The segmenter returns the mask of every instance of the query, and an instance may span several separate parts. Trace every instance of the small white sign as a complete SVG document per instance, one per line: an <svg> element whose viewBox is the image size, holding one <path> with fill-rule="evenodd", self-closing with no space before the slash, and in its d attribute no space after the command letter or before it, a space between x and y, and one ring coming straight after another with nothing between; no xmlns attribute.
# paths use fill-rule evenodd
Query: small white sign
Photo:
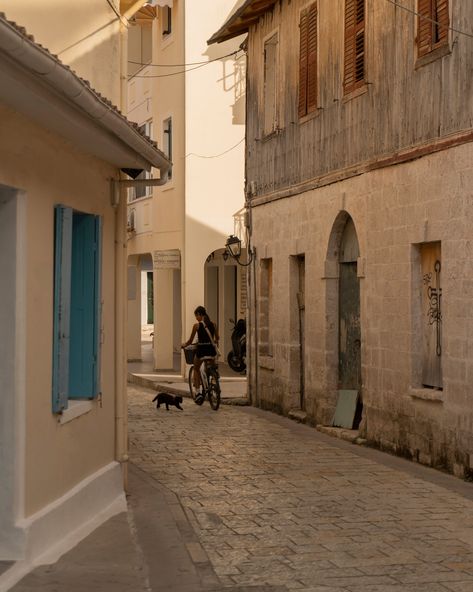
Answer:
<svg viewBox="0 0 473 592"><path fill-rule="evenodd" d="M181 266L180 251L176 249L175 250L155 251L153 253L153 265L154 269L180 269Z"/></svg>

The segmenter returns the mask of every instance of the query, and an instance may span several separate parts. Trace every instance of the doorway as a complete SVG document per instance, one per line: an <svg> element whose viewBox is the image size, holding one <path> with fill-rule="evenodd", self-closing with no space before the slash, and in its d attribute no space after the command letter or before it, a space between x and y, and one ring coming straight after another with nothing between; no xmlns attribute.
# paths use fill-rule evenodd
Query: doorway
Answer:
<svg viewBox="0 0 473 592"><path fill-rule="evenodd" d="M359 395L353 424L353 428L357 429L361 420L362 408L361 377L361 335L360 312L360 281L358 275L359 244L353 220L349 216L344 227L341 238L339 256L339 322L338 341L339 345L338 352L338 391L356 391Z"/></svg>

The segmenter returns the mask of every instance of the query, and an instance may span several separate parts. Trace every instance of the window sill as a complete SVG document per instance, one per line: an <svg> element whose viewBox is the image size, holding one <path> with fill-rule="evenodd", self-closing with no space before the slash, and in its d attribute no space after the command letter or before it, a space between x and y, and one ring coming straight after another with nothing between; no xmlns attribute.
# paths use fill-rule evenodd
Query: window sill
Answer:
<svg viewBox="0 0 473 592"><path fill-rule="evenodd" d="M366 83L361 86L351 91L343 96L342 102L345 103L365 94L368 92L368 84Z"/></svg>
<svg viewBox="0 0 473 592"><path fill-rule="evenodd" d="M284 130L283 129L278 127L272 131L264 134L261 139L262 142L266 142L282 134Z"/></svg>
<svg viewBox="0 0 473 592"><path fill-rule="evenodd" d="M451 50L450 45L446 44L442 46L434 49L429 53L417 58L415 65L416 70L437 60L441 58L451 54Z"/></svg>
<svg viewBox="0 0 473 592"><path fill-rule="evenodd" d="M262 368L274 371L275 367L275 362L273 356L265 355L263 356L259 356L258 363L259 367Z"/></svg>
<svg viewBox="0 0 473 592"><path fill-rule="evenodd" d="M144 202L144 201L152 199L153 195L151 194L143 196L132 200L127 203L128 206L132 206L138 203Z"/></svg>
<svg viewBox="0 0 473 592"><path fill-rule="evenodd" d="M441 390L425 388L411 388L409 391L409 395L414 399L420 399L425 401L429 401L443 403L444 399L443 391Z"/></svg>
<svg viewBox="0 0 473 592"><path fill-rule="evenodd" d="M86 414L91 411L94 407L94 401L88 400L82 400L84 401L76 400L68 400L68 408L63 411L58 417L58 424L64 424L69 422L76 418Z"/></svg>
<svg viewBox="0 0 473 592"><path fill-rule="evenodd" d="M308 122L314 119L320 115L320 112L324 109L321 107L317 107L314 111L303 116L299 118L299 124L303 124Z"/></svg>

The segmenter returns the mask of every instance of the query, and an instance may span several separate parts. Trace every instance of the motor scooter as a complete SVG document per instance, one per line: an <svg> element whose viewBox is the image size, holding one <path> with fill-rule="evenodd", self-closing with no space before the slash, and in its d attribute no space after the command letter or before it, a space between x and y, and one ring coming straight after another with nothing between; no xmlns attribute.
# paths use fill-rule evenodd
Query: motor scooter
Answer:
<svg viewBox="0 0 473 592"><path fill-rule="evenodd" d="M239 319L236 323L233 319L229 319L234 326L232 332L231 338L232 342L232 349L227 356L227 361L230 368L236 372L240 373L246 371L246 321L243 319Z"/></svg>

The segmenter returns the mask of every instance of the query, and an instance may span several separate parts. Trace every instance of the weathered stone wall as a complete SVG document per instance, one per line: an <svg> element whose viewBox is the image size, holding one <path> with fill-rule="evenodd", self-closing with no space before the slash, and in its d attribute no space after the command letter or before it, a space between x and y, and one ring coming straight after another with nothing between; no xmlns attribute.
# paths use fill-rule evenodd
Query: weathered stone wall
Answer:
<svg viewBox="0 0 473 592"><path fill-rule="evenodd" d="M362 393L364 405L361 431L370 443L433 466L442 466L458 474L471 470L473 461L473 225L473 144L464 144L402 164L371 172L294 196L261 205L253 209L253 242L257 251L256 272L258 277L262 258L271 258L273 275L270 311L270 335L272 356L257 356L251 367L251 381L260 406L284 413L298 406L298 376L294 375L298 349L298 328L294 320L294 279L290 256L305 255L305 390L308 421L330 425L336 403L338 383L338 237L348 215L354 220L360 248L358 271L360 282L362 347ZM419 329L423 313L418 303L420 286L418 244L440 240L442 252L442 344L443 390L423 389L420 368L421 337Z"/></svg>

